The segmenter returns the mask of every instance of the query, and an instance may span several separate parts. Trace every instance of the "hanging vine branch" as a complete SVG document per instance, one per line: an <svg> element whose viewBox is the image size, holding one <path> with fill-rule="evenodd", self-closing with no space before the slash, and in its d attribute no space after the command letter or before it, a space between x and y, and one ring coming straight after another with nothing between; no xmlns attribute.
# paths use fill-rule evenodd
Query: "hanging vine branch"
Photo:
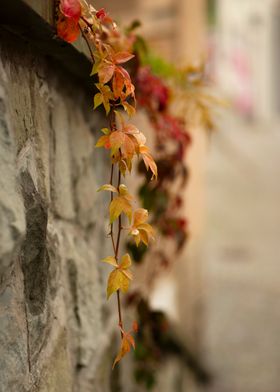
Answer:
<svg viewBox="0 0 280 392"><path fill-rule="evenodd" d="M121 338L121 345L120 350L114 362L113 367L135 345L132 333L137 331L137 324L133 322L132 331L126 331L122 317L120 294L128 291L132 276L130 269L132 262L129 254L120 255L121 233L126 230L128 235L133 238L137 246L142 242L146 245L154 238L154 229L147 223L148 217L148 211L142 208L135 209L133 204L134 200L122 180L132 168L134 157L137 156L143 159L146 169L152 171L152 178L157 178L157 167L147 146L145 136L132 124L126 121L127 116L132 116L135 112L135 89L128 71L122 66L133 58L132 47L133 42L127 37L121 35L113 21L103 9L97 11L84 0L60 0L57 27L57 33L59 37L68 42L73 42L81 35L86 42L93 64L91 75L97 78L95 85L97 90L94 96L94 109L103 105L107 116L109 116L108 127L101 130L103 134L96 143L96 147L103 148L110 154L111 164L110 182L100 187L98 191L110 191L109 220L113 254L101 260L114 268L108 277L107 292L107 299L115 292L117 296L118 321ZM123 219L128 219L128 227L123 226ZM121 113L126 111L126 116Z"/></svg>

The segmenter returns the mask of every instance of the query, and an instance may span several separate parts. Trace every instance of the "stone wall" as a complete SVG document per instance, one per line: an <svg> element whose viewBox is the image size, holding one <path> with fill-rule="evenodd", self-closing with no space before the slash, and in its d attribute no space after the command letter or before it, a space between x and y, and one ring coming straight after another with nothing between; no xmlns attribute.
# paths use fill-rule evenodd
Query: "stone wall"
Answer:
<svg viewBox="0 0 280 392"><path fill-rule="evenodd" d="M1 167L0 186L0 354L0 392L38 391L43 392L91 391L104 392L112 390L111 385L117 386L117 372L111 373L112 358L115 352L111 330L115 323L105 299L105 268L97 262L105 255L110 242L106 241L105 202L96 192L97 187L108 177L108 163L100 151L94 149L94 143L102 118L92 110L90 98L75 78L53 61L39 54L26 42L4 30L0 30L0 163Z"/></svg>

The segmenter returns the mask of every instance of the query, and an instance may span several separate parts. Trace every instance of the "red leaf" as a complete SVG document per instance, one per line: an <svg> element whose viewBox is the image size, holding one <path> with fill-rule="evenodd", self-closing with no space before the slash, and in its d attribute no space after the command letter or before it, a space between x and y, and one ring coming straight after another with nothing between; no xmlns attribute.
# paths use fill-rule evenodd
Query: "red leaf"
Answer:
<svg viewBox="0 0 280 392"><path fill-rule="evenodd" d="M106 15L105 9L103 8L100 9L100 10L96 12L96 16L97 18L102 20Z"/></svg>
<svg viewBox="0 0 280 392"><path fill-rule="evenodd" d="M113 21L109 16L107 12L106 12L104 8L101 8L100 10L96 12L96 16L101 22L106 23L113 23Z"/></svg>
<svg viewBox="0 0 280 392"><path fill-rule="evenodd" d="M79 21L81 14L81 5L79 0L61 0L60 3L60 9L61 11L66 17L71 19L77 22Z"/></svg>
<svg viewBox="0 0 280 392"><path fill-rule="evenodd" d="M62 39L67 42L71 43L75 41L78 37L80 33L79 27L77 22L73 19L67 18L62 15L61 15L57 24L57 35Z"/></svg>

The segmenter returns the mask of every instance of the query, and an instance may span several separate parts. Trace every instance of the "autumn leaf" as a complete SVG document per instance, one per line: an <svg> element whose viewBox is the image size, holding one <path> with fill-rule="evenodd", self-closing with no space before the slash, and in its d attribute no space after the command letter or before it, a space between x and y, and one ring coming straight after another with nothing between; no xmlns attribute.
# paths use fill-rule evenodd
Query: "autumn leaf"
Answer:
<svg viewBox="0 0 280 392"><path fill-rule="evenodd" d="M157 170L157 166L152 156L149 151L148 147L146 146L140 146L140 153L142 156L145 166L147 170L151 170L153 174L152 179L155 178L157 178L158 174Z"/></svg>
<svg viewBox="0 0 280 392"><path fill-rule="evenodd" d="M116 257L110 256L109 256L105 258L101 260L101 261L109 264L115 266L113 267L118 267L118 264L115 258Z"/></svg>
<svg viewBox="0 0 280 392"><path fill-rule="evenodd" d="M64 16L77 22L79 21L81 14L81 5L79 0L61 0L60 3L60 10Z"/></svg>
<svg viewBox="0 0 280 392"><path fill-rule="evenodd" d="M114 361L112 369L113 367L113 370L115 366L129 351L130 353L131 346L130 341L127 335L123 335L122 339L121 344L120 350L117 356Z"/></svg>
<svg viewBox="0 0 280 392"><path fill-rule="evenodd" d="M124 63L130 60L134 57L135 57L132 53L126 52L119 52L114 55L114 62L118 64Z"/></svg>
<svg viewBox="0 0 280 392"><path fill-rule="evenodd" d="M114 73L113 82L112 84L114 96L117 98L121 97L123 91L124 85L125 87L124 79L123 75L121 73L117 72Z"/></svg>
<svg viewBox="0 0 280 392"><path fill-rule="evenodd" d="M103 97L101 93L96 93L94 97L94 109L95 109L102 104L103 104Z"/></svg>
<svg viewBox="0 0 280 392"><path fill-rule="evenodd" d="M110 139L108 135L103 135L105 136L101 136L98 140L95 146L96 147L105 147L106 149L110 149L111 147L110 143Z"/></svg>
<svg viewBox="0 0 280 392"><path fill-rule="evenodd" d="M108 279L107 290L107 299L115 292L119 290L125 293L128 291L129 286L132 279L132 275L129 269L131 265L131 259L129 254L125 254L121 259L120 264L117 264L115 257L109 257L103 260L103 261L112 265L116 267L110 274Z"/></svg>
<svg viewBox="0 0 280 392"><path fill-rule="evenodd" d="M62 15L60 15L57 25L57 33L58 37L59 37L65 41L71 43L75 41L78 37L80 33L79 26L77 22L73 19L68 18Z"/></svg>
<svg viewBox="0 0 280 392"><path fill-rule="evenodd" d="M115 131L111 133L110 138L110 143L112 151L112 154L115 154L124 143L125 139L125 134L121 131Z"/></svg>
<svg viewBox="0 0 280 392"><path fill-rule="evenodd" d="M118 192L117 188L110 184L106 184L104 185L99 188L98 188L97 192L103 191L107 191L116 193Z"/></svg>
<svg viewBox="0 0 280 392"><path fill-rule="evenodd" d="M142 208L138 208L140 209L135 210L133 217L133 223L130 229L129 234L133 236L134 239L137 246L142 242L147 246L150 240L155 238L154 237L154 230L150 224L146 223L146 222L148 218L148 211Z"/></svg>
<svg viewBox="0 0 280 392"><path fill-rule="evenodd" d="M94 95L94 109L98 107L99 105L104 104L102 105L104 106L107 116L111 109L110 102L110 100L114 100L114 96L109 86L108 85L104 85L100 83L95 83L96 86L100 92Z"/></svg>
<svg viewBox="0 0 280 392"><path fill-rule="evenodd" d="M126 165L126 160L122 159L119 162L119 169L123 177L124 176L125 178L126 171L128 168L127 163Z"/></svg>
<svg viewBox="0 0 280 392"><path fill-rule="evenodd" d="M96 12L96 17L101 21L103 22L101 23L105 23L109 24L113 23L113 21L109 16L107 12L106 12L104 8L102 8Z"/></svg>
<svg viewBox="0 0 280 392"><path fill-rule="evenodd" d="M122 105L124 109L127 113L129 117L133 116L135 113L135 108L127 102L123 102Z"/></svg>
<svg viewBox="0 0 280 392"><path fill-rule="evenodd" d="M126 332L122 329L121 328L122 336L121 346L117 356L114 361L113 365L113 369L117 363L128 353L130 352L132 346L134 350L135 348L135 342L134 338L131 334L131 332L137 333L138 331L138 325L136 321L134 321L132 325L132 330L128 332Z"/></svg>
<svg viewBox="0 0 280 392"><path fill-rule="evenodd" d="M131 265L132 264L131 259L128 253L124 255L121 260L120 267L120 268L126 270L124 269L128 269Z"/></svg>
<svg viewBox="0 0 280 392"><path fill-rule="evenodd" d="M123 213L127 216L129 220L131 220L132 214L132 206L130 202L127 198L126 196L118 196L111 201L109 209L110 215L110 222L111 224Z"/></svg>
<svg viewBox="0 0 280 392"><path fill-rule="evenodd" d="M113 64L108 64L104 63L100 65L98 71L99 81L104 84L110 81L114 75L115 67Z"/></svg>

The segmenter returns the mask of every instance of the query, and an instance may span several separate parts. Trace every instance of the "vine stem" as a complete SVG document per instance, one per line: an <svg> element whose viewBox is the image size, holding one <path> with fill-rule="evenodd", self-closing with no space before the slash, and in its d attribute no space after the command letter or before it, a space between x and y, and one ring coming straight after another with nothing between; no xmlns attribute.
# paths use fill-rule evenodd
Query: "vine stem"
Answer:
<svg viewBox="0 0 280 392"><path fill-rule="evenodd" d="M114 255L117 262L118 264L119 262L119 250L120 242L122 227L122 223L121 214L118 219L118 226L117 241L115 244L114 231L114 226L112 222L111 227L111 229L110 234L114 251ZM122 313L120 297L120 292L118 289L117 294L117 299L118 313L119 323L121 338L123 338L123 328ZM112 112L110 122L110 127L113 132L116 128L116 123L115 114L116 113ZM111 166L110 184L113 185L114 165L113 163ZM121 181L121 173L119 168L118 172L118 176L117 189L119 189ZM113 199L113 192L111 192L111 202Z"/></svg>
<svg viewBox="0 0 280 392"><path fill-rule="evenodd" d="M110 235L115 258L118 263L120 241L122 228L122 220L120 215L118 219L118 225L117 242L115 243L114 230L114 226L113 222L110 226L110 231L109 235ZM118 289L117 293L117 297L118 315L119 323L121 338L123 338L123 326L122 313L120 297L120 292ZM81 32L82 36L86 43L91 56L93 62L95 61L93 52L86 35L79 23L79 28ZM116 116L114 110L114 104L113 106L110 121L110 127L111 131L116 131ZM114 173L114 164L112 163L111 167L110 180L110 184L113 185ZM117 188L118 190L121 182L121 173L119 169L118 174L118 180ZM83 17L83 20L92 31L92 27ZM113 200L113 192L111 192L110 199Z"/></svg>
<svg viewBox="0 0 280 392"><path fill-rule="evenodd" d="M87 46L91 56L93 63L95 62L94 55L91 47L88 40L86 35L81 26L79 22L79 28L83 38L86 43Z"/></svg>

